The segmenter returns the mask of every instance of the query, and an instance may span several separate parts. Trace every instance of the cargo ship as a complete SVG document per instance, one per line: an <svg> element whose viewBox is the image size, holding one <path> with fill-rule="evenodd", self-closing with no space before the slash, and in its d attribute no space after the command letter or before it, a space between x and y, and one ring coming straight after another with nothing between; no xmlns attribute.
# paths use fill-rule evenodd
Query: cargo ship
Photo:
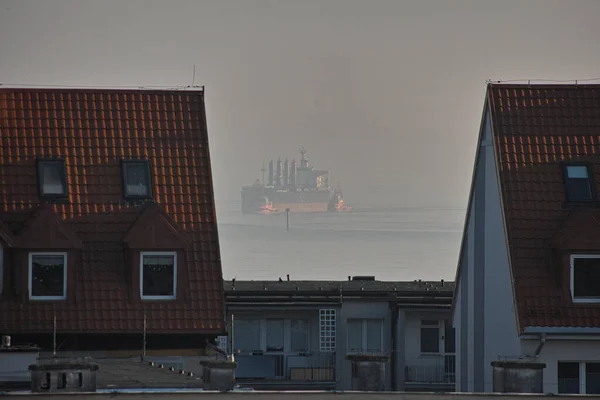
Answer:
<svg viewBox="0 0 600 400"><path fill-rule="evenodd" d="M272 159L268 165L268 181L264 182L266 170L263 163L263 181L256 180L253 185L241 187L242 213L257 213L268 214L284 212L288 209L292 212L325 212L348 211L352 209L344 204L341 191L338 187L332 195L329 183L329 170L317 170L310 166L307 158L305 148L300 148L301 159L298 166L294 158L290 163L287 158L283 162L279 158L275 163Z"/></svg>

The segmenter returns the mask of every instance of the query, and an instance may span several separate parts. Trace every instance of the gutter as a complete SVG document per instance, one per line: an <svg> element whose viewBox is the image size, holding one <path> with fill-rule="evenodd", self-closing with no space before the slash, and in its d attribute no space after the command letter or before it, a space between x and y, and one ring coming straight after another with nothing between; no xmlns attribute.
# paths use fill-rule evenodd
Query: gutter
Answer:
<svg viewBox="0 0 600 400"><path fill-rule="evenodd" d="M540 342L536 349L534 353L534 357L539 357L539 355L541 352L546 342L546 335L545 333L542 333L538 336L540 336Z"/></svg>
<svg viewBox="0 0 600 400"><path fill-rule="evenodd" d="M392 350L390 358L391 363L390 367L391 379L391 391L396 392L398 388L396 387L398 386L396 370L397 348L397 334L398 312L398 305L390 302L390 308L392 313L391 318L391 346Z"/></svg>

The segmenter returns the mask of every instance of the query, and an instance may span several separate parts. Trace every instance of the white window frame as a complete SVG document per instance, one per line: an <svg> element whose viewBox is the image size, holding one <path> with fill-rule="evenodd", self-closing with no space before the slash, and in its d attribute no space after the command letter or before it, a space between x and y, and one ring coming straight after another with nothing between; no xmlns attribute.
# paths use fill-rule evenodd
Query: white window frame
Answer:
<svg viewBox="0 0 600 400"><path fill-rule="evenodd" d="M350 354L359 354L365 352L370 354L372 349L367 349L367 327L368 321L379 321L381 328L381 338L380 336L381 346L378 352L383 353L385 348L384 337L385 337L384 333L385 329L384 319L380 318L362 318L348 318L346 321L347 328L350 320L357 320L361 322L361 349L358 351L350 349L349 342L349 334L346 339L347 353Z"/></svg>
<svg viewBox="0 0 600 400"><path fill-rule="evenodd" d="M176 299L177 295L177 252L161 252L150 251L146 252L140 252L140 293L141 299L146 300L172 300ZM143 281L144 265L143 261L145 256L173 256L174 264L173 272L174 276L173 285L173 295L147 295L149 296L144 295Z"/></svg>
<svg viewBox="0 0 600 400"><path fill-rule="evenodd" d="M67 273L68 263L67 265L68 258L66 252L29 252L28 263L28 284L29 300L66 300L67 296ZM63 274L63 296L34 296L32 292L32 288L33 268L32 261L34 256L62 256L64 261Z"/></svg>
<svg viewBox="0 0 600 400"><path fill-rule="evenodd" d="M575 297L574 290L574 277L575 273L574 269L574 263L576 259L598 259L600 262L600 255L586 254L570 254L570 288L571 296L573 303L600 303L600 297Z"/></svg>
<svg viewBox="0 0 600 400"><path fill-rule="evenodd" d="M444 322L434 318L430 319L423 318L420 320L419 337L419 351L421 355L433 355L437 356L445 354L445 344L441 337L443 332L445 333L445 329ZM422 349L423 345L421 341L422 331L423 328L428 329L432 329L437 326L438 334L438 352L423 352ZM424 321L437 321L437 325L431 324L424 324Z"/></svg>
<svg viewBox="0 0 600 400"><path fill-rule="evenodd" d="M574 395L583 395L587 394L586 391L587 384L586 363L599 363L600 361L589 360L585 361L574 360L568 361L570 360L558 360L556 363L557 371L558 373L558 363L566 363L570 362L579 364L579 393ZM568 394L558 393L558 389L557 391L556 396L573 396L573 394ZM558 374L556 376L558 379Z"/></svg>
<svg viewBox="0 0 600 400"><path fill-rule="evenodd" d="M337 309L319 309L319 352L336 352L337 321ZM328 330L325 328L331 328Z"/></svg>

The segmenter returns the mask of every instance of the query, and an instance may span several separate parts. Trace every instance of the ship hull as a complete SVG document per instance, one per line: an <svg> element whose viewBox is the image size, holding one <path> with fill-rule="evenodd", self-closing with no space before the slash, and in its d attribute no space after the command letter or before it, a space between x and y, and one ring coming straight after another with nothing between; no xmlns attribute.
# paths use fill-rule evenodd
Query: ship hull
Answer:
<svg viewBox="0 0 600 400"><path fill-rule="evenodd" d="M289 208L290 212L298 213L299 212L328 212L328 203L320 203L314 202L312 203L273 203L273 206L279 211L285 211Z"/></svg>
<svg viewBox="0 0 600 400"><path fill-rule="evenodd" d="M259 186L251 186L242 189L242 213L258 213L265 204L271 203L276 208L278 212L284 212L288 208L293 212L327 212L331 193L327 190L298 191L278 190L271 187Z"/></svg>

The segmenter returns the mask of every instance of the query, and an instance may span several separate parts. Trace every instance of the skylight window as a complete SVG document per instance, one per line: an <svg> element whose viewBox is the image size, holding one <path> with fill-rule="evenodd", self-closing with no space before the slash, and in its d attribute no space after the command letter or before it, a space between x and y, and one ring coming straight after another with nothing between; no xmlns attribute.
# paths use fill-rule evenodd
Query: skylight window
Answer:
<svg viewBox="0 0 600 400"><path fill-rule="evenodd" d="M68 197L66 177L66 168L64 160L37 160L37 168L38 186L40 198L45 200L58 199L62 199Z"/></svg>
<svg viewBox="0 0 600 400"><path fill-rule="evenodd" d="M152 195L150 177L150 169L147 161L123 161L122 166L122 176L124 196L126 198L133 199L138 198L150 198Z"/></svg>
<svg viewBox="0 0 600 400"><path fill-rule="evenodd" d="M566 197L568 201L581 202L591 201L594 200L594 193L589 165L567 165L565 173L565 183Z"/></svg>

